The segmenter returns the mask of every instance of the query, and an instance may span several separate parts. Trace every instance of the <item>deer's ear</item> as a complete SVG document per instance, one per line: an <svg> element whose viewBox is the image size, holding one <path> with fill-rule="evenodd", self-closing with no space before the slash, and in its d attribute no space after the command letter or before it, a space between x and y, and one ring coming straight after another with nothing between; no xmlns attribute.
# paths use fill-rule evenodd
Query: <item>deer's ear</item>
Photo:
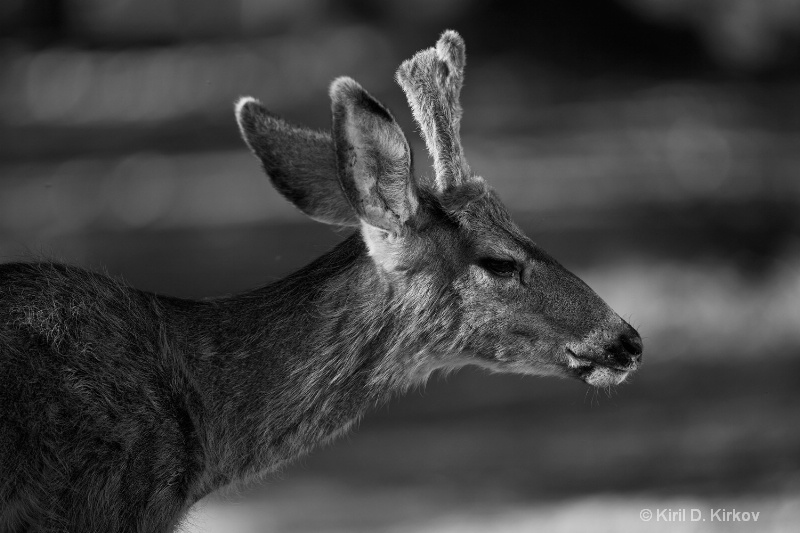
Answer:
<svg viewBox="0 0 800 533"><path fill-rule="evenodd" d="M243 138L252 151L260 160L274 187L287 199L303 212L316 220L330 224L353 226L359 225L359 219L344 194L338 180L334 144L330 135L295 126L272 114L256 99L245 96L236 103L236 118Z"/></svg>
<svg viewBox="0 0 800 533"><path fill-rule="evenodd" d="M333 133L339 178L345 195L361 220L369 225L394 235L402 234L406 224L416 211L418 204L414 183L411 177L411 158L408 143L402 131L388 110L352 79L344 77L335 80L330 87L333 117Z"/></svg>

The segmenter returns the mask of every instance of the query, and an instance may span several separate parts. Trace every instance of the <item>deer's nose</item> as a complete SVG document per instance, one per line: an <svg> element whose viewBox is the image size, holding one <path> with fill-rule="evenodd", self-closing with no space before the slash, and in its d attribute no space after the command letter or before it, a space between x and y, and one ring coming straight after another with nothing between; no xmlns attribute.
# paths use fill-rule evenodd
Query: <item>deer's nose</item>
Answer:
<svg viewBox="0 0 800 533"><path fill-rule="evenodd" d="M637 331L628 325L628 330L620 336L620 343L623 349L633 356L637 362L641 361L643 350L643 343L641 338Z"/></svg>
<svg viewBox="0 0 800 533"><path fill-rule="evenodd" d="M616 341L609 346L608 351L614 361L618 364L624 367L640 363L642 358L643 344L640 336L634 328L626 323L626 328L619 336Z"/></svg>

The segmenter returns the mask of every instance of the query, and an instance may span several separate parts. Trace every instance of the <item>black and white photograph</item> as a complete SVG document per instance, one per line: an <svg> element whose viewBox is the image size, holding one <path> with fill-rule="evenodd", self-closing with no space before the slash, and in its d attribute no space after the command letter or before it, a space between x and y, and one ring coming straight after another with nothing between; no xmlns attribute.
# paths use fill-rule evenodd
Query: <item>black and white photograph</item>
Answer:
<svg viewBox="0 0 800 533"><path fill-rule="evenodd" d="M800 530L800 0L1 0L0 5L0 533L792 533Z"/></svg>

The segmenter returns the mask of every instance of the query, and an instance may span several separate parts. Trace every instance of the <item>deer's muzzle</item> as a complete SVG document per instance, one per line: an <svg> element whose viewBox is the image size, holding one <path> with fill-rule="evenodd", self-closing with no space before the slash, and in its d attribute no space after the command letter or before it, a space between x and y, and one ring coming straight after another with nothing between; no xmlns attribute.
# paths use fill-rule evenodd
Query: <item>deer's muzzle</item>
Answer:
<svg viewBox="0 0 800 533"><path fill-rule="evenodd" d="M642 361L643 344L640 336L636 330L628 324L623 322L622 332L617 334L611 341L593 347L594 343L577 343L566 346L567 364L576 376L590 384L598 387L615 385L623 382L631 372L637 370Z"/></svg>

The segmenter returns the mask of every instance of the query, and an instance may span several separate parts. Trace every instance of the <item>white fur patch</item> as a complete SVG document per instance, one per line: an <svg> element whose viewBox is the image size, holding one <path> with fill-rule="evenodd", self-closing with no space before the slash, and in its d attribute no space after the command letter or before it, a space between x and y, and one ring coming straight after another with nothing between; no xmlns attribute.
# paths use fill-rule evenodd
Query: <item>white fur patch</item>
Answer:
<svg viewBox="0 0 800 533"><path fill-rule="evenodd" d="M626 379L629 373L625 372L617 371L603 367L595 367L585 379L586 383L596 387L608 387L620 384Z"/></svg>
<svg viewBox="0 0 800 533"><path fill-rule="evenodd" d="M400 264L402 259L401 255L402 251L398 242L399 238L387 231L373 226L363 221L362 222L361 231L369 253L375 263L385 271L390 272L395 270Z"/></svg>
<svg viewBox="0 0 800 533"><path fill-rule="evenodd" d="M238 118L241 113L242 109L246 104L250 103L261 104L258 100L254 98L249 96L245 96L240 98L235 105L235 113Z"/></svg>
<svg viewBox="0 0 800 533"><path fill-rule="evenodd" d="M242 137L247 145L252 149L254 148L250 139L250 133L244 128L243 117L244 107L248 104L252 103L258 106L262 105L258 100L252 97L246 96L247 97L242 97L235 103L235 117Z"/></svg>
<svg viewBox="0 0 800 533"><path fill-rule="evenodd" d="M573 356L568 350L566 354L567 360L567 364L569 368L578 368L588 366L592 364L588 361L583 360Z"/></svg>

